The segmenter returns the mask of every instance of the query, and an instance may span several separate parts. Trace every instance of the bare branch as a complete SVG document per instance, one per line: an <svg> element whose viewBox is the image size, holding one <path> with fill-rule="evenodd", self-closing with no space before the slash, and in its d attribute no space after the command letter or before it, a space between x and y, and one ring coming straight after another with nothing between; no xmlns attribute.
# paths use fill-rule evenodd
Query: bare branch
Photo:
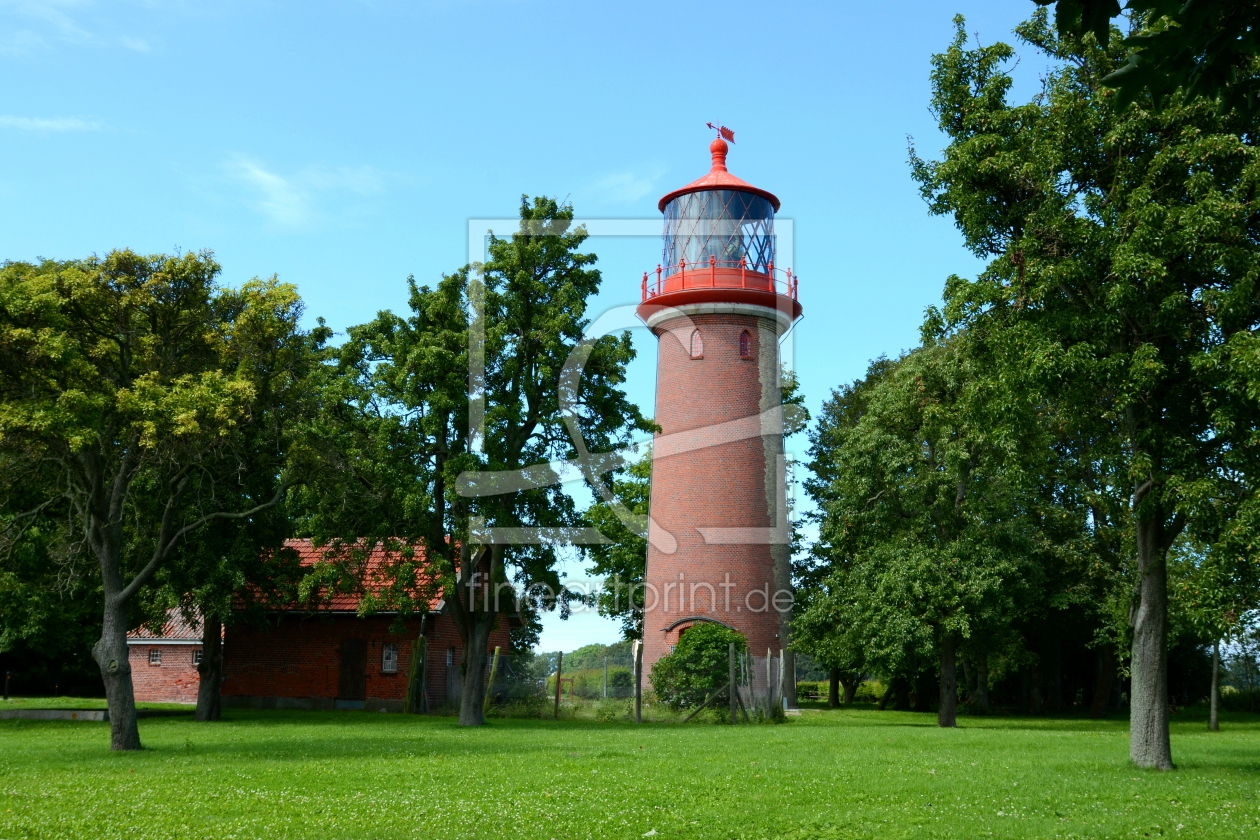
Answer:
<svg viewBox="0 0 1260 840"><path fill-rule="evenodd" d="M250 509L239 512L218 511L201 517L176 531L164 544L160 541L153 556L147 564L117 596L118 600L125 601L132 597L152 576L175 547L187 534L214 520L235 520L244 519L276 506L282 502L287 491L299 482L282 482L271 499Z"/></svg>

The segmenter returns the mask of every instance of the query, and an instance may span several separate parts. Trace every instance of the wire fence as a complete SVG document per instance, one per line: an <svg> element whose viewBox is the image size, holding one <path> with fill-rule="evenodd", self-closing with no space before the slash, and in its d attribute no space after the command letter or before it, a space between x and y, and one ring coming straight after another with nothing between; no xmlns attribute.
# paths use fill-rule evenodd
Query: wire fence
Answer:
<svg viewBox="0 0 1260 840"><path fill-rule="evenodd" d="M783 656L759 656L748 654L736 654L736 680L735 703L738 713L746 722L782 719L784 713L783 694Z"/></svg>
<svg viewBox="0 0 1260 840"><path fill-rule="evenodd" d="M566 668L567 658L561 652L513 653L502 651L496 665L492 656L486 667L487 713L529 717L558 715L562 708L584 708L597 714L611 703L629 704L622 710L634 717L635 679L631 655L610 655L593 660L576 658L577 669ZM781 652L756 655L732 651L730 672L714 684L706 701L672 712L656 702L646 673L641 687L651 719L690 719L708 708L708 718L738 723L782 720L785 706L784 656ZM448 697L447 704L458 704L457 694Z"/></svg>

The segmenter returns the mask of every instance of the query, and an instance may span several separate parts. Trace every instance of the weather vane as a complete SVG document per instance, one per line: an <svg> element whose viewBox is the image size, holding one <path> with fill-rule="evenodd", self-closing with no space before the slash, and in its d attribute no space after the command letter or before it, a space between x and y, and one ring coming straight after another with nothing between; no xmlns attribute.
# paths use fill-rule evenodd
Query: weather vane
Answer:
<svg viewBox="0 0 1260 840"><path fill-rule="evenodd" d="M711 122L706 123L708 128L717 131L720 137L734 143L735 141L734 131L724 126L715 125L715 124Z"/></svg>

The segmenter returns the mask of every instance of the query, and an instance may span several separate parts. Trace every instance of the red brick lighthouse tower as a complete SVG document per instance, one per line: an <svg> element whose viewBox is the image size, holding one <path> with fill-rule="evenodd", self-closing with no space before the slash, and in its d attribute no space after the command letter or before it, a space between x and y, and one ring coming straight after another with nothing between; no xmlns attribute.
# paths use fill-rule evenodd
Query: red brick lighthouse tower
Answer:
<svg viewBox="0 0 1260 840"><path fill-rule="evenodd" d="M726 163L729 145L720 137L711 143L712 168L707 175L664 196L658 204L665 217L663 264L644 276L639 316L659 338L655 419L662 431L654 443L644 633L644 674L697 622L715 622L742 632L755 655L787 648L791 602L790 566L780 389L779 340L801 313L795 276L775 265L774 215L781 203L774 195L729 173Z"/></svg>

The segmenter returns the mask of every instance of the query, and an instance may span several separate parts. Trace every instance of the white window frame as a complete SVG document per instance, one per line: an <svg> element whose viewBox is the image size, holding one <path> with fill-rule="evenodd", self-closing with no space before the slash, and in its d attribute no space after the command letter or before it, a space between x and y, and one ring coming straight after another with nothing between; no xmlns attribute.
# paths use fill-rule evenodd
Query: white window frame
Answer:
<svg viewBox="0 0 1260 840"><path fill-rule="evenodd" d="M398 662L399 656L398 645L395 643L386 643L382 645L382 662L381 669L382 673L393 674L398 672Z"/></svg>
<svg viewBox="0 0 1260 840"><path fill-rule="evenodd" d="M204 653L203 649L197 649L192 652L192 664L196 666L200 665L203 659L203 655Z"/></svg>
<svg viewBox="0 0 1260 840"><path fill-rule="evenodd" d="M149 649L149 657L148 661L151 666L162 666L162 649L159 647L153 647Z"/></svg>

